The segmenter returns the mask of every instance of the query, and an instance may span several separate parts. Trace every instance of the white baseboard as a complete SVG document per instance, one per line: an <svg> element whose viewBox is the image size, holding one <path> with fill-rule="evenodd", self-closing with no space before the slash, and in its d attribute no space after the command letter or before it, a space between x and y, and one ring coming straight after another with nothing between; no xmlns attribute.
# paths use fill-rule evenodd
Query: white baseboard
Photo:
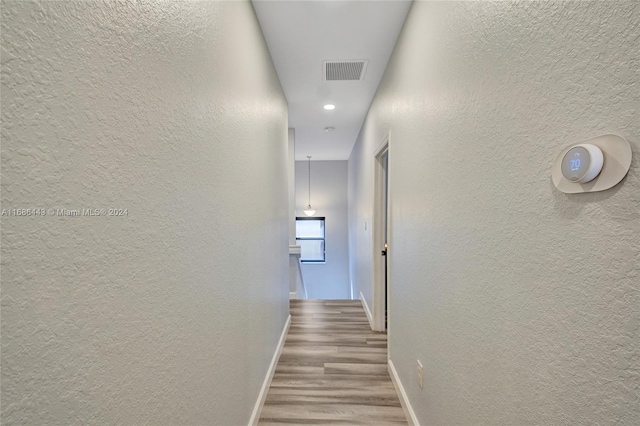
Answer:
<svg viewBox="0 0 640 426"><path fill-rule="evenodd" d="M249 426L257 426L261 412L265 402L276 367L282 351L291 322L291 315L289 315L284 326L281 336L272 359L266 376L254 408L249 422Z"/></svg>
<svg viewBox="0 0 640 426"><path fill-rule="evenodd" d="M360 299L368 319L371 329L374 330L373 319L371 311L362 292L360 292Z"/></svg>
<svg viewBox="0 0 640 426"><path fill-rule="evenodd" d="M391 359L388 359L388 369L394 386L398 395L402 407L408 422L410 426L420 426L417 418L412 408L402 384L393 363Z"/></svg>
<svg viewBox="0 0 640 426"><path fill-rule="evenodd" d="M297 299L297 292L289 292L289 297L290 301L292 299Z"/></svg>

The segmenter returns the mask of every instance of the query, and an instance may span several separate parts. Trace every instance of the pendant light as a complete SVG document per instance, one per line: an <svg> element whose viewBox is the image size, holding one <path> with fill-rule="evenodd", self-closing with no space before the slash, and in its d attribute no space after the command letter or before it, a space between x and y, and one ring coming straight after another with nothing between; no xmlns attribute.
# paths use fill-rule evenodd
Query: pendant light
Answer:
<svg viewBox="0 0 640 426"><path fill-rule="evenodd" d="M306 216L312 216L316 213L315 209L311 207L310 198L311 177L310 172L310 164L311 156L307 156L308 160L308 185L309 183L308 190L309 188L308 197L309 203L306 209L303 210Z"/></svg>

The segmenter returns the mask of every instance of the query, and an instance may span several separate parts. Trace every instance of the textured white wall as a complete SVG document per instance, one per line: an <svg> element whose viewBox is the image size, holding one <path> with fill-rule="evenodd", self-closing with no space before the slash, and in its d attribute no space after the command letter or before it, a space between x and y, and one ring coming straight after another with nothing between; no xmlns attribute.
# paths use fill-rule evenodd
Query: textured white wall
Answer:
<svg viewBox="0 0 640 426"><path fill-rule="evenodd" d="M640 107L640 4L636 2L594 2L415 2L350 160L350 180L352 251L362 258L353 261L357 287L370 296L371 236L363 231L363 222L371 217L373 151L391 131L390 178L392 201L390 353L421 424L636 424L640 418L640 127ZM622 134L632 143L635 157L629 174L619 186L601 193L567 195L556 191L549 176L555 155L567 145L607 132ZM424 391L416 383L416 358L424 363Z"/></svg>
<svg viewBox="0 0 640 426"><path fill-rule="evenodd" d="M289 245L296 245L296 227L295 219L296 215L295 196L295 129L290 128L288 131L288 157L287 161L288 183L287 181L288 189L288 214L289 226L288 230L289 240Z"/></svg>
<svg viewBox="0 0 640 426"><path fill-rule="evenodd" d="M364 123L359 137L354 146L348 162L348 221L349 271L350 288L352 292L353 298L357 299L363 296L369 308L373 310L373 240L374 168L375 154L386 139L386 134L383 126L378 132L375 127L376 121L370 119L371 109Z"/></svg>
<svg viewBox="0 0 640 426"><path fill-rule="evenodd" d="M302 272L309 299L350 299L349 282L349 261L347 204L347 161L311 161L311 202L313 207L317 209L315 216L326 217L325 224L325 239L326 263L320 264L314 264L306 263L302 265ZM295 165L296 187L295 195L296 199L296 216L305 216L303 210L308 204L308 161L297 161Z"/></svg>
<svg viewBox="0 0 640 426"><path fill-rule="evenodd" d="M295 129L289 127L288 132L288 160L287 158L288 186L288 236L289 246L296 245L296 233L295 192ZM290 295L296 293L297 281L299 275L298 256L289 254L289 289Z"/></svg>
<svg viewBox="0 0 640 426"><path fill-rule="evenodd" d="M2 217L2 424L247 424L287 315L287 105L250 2L48 2L2 1L2 208L128 208L126 217Z"/></svg>

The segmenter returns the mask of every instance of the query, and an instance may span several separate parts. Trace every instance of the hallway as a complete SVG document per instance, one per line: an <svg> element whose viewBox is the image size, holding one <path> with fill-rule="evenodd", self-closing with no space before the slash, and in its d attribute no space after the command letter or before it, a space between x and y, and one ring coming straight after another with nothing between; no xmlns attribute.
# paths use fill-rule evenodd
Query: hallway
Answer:
<svg viewBox="0 0 640 426"><path fill-rule="evenodd" d="M259 425L290 423L305 424L407 424L404 415L387 370L387 334L371 332L361 301L355 300L290 300L292 323L264 406Z"/></svg>
<svg viewBox="0 0 640 426"><path fill-rule="evenodd" d="M640 1L240 0L236 1L0 0L0 418L3 425L181 425L248 426L275 424L550 425L640 425ZM312 232L297 233L298 218L316 221ZM385 293L390 332L377 334L385 315ZM385 186L379 158L388 149ZM382 267L387 264L385 292Z"/></svg>

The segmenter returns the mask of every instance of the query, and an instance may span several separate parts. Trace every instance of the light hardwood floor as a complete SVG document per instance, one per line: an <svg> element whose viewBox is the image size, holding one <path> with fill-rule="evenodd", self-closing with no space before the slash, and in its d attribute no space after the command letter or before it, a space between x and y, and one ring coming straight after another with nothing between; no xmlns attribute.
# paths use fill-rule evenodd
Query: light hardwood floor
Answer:
<svg viewBox="0 0 640 426"><path fill-rule="evenodd" d="M367 424L407 424L405 417L387 370L387 336L383 333L376 333L371 330L360 301L344 300L291 300L292 323L260 418L259 425L290 424Z"/></svg>

